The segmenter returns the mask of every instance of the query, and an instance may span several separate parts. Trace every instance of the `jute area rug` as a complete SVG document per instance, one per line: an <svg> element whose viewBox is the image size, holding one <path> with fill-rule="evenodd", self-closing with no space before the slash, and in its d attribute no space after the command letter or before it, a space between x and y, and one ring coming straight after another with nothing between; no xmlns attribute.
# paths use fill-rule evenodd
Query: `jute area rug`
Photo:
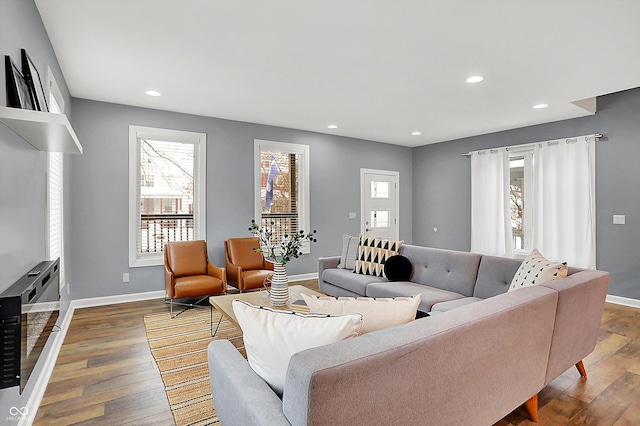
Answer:
<svg viewBox="0 0 640 426"><path fill-rule="evenodd" d="M207 360L207 347L210 342L217 339L226 339L231 341L238 349L242 355L246 357L241 332L224 318L215 337L210 336L211 315L210 308L198 308L187 311L172 319L169 313L144 315L144 322L151 352L159 368L176 425L180 426L189 425L201 426L219 423L213 404ZM214 326L218 321L221 314L213 310Z"/></svg>

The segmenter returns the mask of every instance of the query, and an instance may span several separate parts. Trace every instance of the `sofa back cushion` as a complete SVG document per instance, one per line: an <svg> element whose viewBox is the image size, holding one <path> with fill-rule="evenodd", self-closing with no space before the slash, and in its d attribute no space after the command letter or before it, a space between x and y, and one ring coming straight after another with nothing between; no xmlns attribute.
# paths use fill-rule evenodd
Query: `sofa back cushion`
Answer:
<svg viewBox="0 0 640 426"><path fill-rule="evenodd" d="M476 284L474 289L473 296L484 299L495 296L499 294L506 293L513 280L515 274L522 262L521 260L493 256L483 255L480 262Z"/></svg>
<svg viewBox="0 0 640 426"><path fill-rule="evenodd" d="M400 249L400 254L408 258L413 265L413 274L411 278L412 282L458 293L467 296L472 296L478 271L481 255L472 253L423 247L405 244Z"/></svg>

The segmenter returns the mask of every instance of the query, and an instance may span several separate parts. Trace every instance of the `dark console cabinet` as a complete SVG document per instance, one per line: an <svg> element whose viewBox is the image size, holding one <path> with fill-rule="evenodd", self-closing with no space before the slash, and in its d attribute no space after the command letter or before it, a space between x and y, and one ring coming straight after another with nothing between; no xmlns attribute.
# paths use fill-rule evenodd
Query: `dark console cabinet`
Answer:
<svg viewBox="0 0 640 426"><path fill-rule="evenodd" d="M0 295L0 374L0 389L19 385L22 392L28 379L49 336L53 330L59 313L59 259L42 262L22 277Z"/></svg>

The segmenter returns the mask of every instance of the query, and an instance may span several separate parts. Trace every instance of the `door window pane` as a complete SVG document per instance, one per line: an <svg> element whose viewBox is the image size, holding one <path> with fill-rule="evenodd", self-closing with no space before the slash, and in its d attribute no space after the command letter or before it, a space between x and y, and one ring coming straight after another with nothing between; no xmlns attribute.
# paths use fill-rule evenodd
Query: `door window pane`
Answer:
<svg viewBox="0 0 640 426"><path fill-rule="evenodd" d="M372 228L385 228L389 227L389 211L381 210L371 210L371 218L370 222Z"/></svg>
<svg viewBox="0 0 640 426"><path fill-rule="evenodd" d="M385 181L371 181L371 198L380 198L389 199L389 182Z"/></svg>

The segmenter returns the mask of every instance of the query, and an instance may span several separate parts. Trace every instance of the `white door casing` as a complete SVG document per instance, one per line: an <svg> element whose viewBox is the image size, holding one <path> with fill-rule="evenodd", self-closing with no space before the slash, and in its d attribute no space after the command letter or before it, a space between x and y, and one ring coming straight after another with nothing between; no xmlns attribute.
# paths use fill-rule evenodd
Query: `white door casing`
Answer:
<svg viewBox="0 0 640 426"><path fill-rule="evenodd" d="M399 226L398 222L399 208L398 186L399 178L399 172L395 171L390 171L366 169L360 169L361 195L361 234L367 236L387 239L397 241L399 236Z"/></svg>

